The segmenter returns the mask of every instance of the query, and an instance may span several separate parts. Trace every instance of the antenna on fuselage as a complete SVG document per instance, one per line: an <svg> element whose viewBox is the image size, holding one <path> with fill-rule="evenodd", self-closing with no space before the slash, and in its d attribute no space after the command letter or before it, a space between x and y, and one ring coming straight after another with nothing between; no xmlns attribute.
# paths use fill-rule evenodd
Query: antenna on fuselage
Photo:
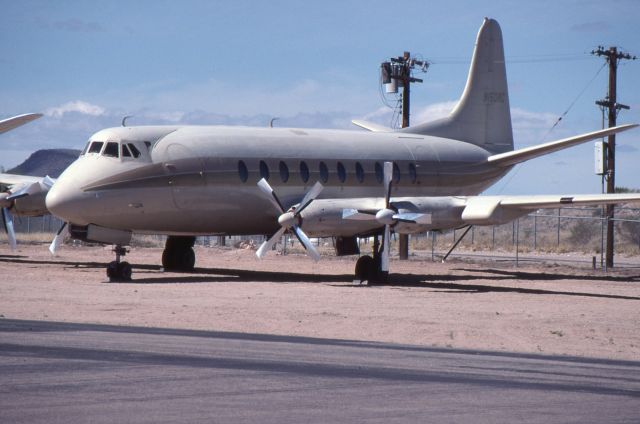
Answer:
<svg viewBox="0 0 640 424"><path fill-rule="evenodd" d="M269 128L273 128L273 122L281 118L275 117L271 119L269 123Z"/></svg>
<svg viewBox="0 0 640 424"><path fill-rule="evenodd" d="M121 125L122 127L126 127L126 120L129 118L133 117L133 115L129 115L124 117L123 117Z"/></svg>

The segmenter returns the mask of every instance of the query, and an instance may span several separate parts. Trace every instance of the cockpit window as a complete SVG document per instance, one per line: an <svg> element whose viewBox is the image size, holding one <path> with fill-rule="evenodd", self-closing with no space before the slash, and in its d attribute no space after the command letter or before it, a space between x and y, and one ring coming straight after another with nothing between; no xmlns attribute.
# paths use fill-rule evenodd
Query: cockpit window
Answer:
<svg viewBox="0 0 640 424"><path fill-rule="evenodd" d="M105 144L102 142L101 142L96 141L92 142L90 147L89 148L88 153L99 153L102 148L102 146Z"/></svg>
<svg viewBox="0 0 640 424"><path fill-rule="evenodd" d="M128 148L126 144L123 144L122 147L122 156L125 157L130 157L132 156L129 149Z"/></svg>
<svg viewBox="0 0 640 424"><path fill-rule="evenodd" d="M146 141L144 142L148 150L151 150L151 147L152 143L148 141Z"/></svg>
<svg viewBox="0 0 640 424"><path fill-rule="evenodd" d="M81 156L85 154L88 150L91 143L89 140L85 146L83 150L80 155Z"/></svg>
<svg viewBox="0 0 640 424"><path fill-rule="evenodd" d="M140 155L141 154L134 144L130 143L127 144L132 153L135 158L138 158Z"/></svg>
<svg viewBox="0 0 640 424"><path fill-rule="evenodd" d="M103 155L106 156L118 158L119 156L119 143L115 142L108 142L103 152Z"/></svg>

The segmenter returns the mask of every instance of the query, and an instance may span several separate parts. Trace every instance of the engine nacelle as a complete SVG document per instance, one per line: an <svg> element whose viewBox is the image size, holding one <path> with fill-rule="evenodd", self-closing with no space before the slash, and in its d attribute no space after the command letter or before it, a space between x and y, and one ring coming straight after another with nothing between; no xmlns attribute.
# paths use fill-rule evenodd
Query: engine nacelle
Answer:
<svg viewBox="0 0 640 424"><path fill-rule="evenodd" d="M39 192L30 195L18 198L8 201L14 203L11 207L11 213L20 216L40 216L49 214L45 204L46 192Z"/></svg>
<svg viewBox="0 0 640 424"><path fill-rule="evenodd" d="M302 227L307 233L317 237L328 236L341 236L345 237L371 233L381 228L383 224L374 219L366 220L343 219L343 211L356 208L361 211L370 211L374 217L378 211L384 209L384 198L359 198L357 199L317 199L302 214ZM434 197L430 198L402 198L392 199L391 205L401 214L420 214L422 218L421 223L397 221L393 226L393 231L404 234L417 233L432 230L455 228L465 225L461 215L465 205L465 198L447 197ZM427 214L429 219L424 219Z"/></svg>

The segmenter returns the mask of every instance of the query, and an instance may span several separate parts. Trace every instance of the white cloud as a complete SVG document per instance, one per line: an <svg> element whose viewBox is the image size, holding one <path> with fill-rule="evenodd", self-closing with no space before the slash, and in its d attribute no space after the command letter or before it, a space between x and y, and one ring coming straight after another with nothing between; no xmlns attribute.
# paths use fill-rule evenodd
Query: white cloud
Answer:
<svg viewBox="0 0 640 424"><path fill-rule="evenodd" d="M449 101L432 104L425 107L419 109L412 114L411 121L415 124L433 121L448 116L458 102L457 100L453 101Z"/></svg>
<svg viewBox="0 0 640 424"><path fill-rule="evenodd" d="M75 100L63 104L59 106L47 109L44 113L48 116L54 117L61 118L64 114L74 112L86 115L95 116L100 116L105 113L105 109L100 106L91 104L87 102L80 100Z"/></svg>

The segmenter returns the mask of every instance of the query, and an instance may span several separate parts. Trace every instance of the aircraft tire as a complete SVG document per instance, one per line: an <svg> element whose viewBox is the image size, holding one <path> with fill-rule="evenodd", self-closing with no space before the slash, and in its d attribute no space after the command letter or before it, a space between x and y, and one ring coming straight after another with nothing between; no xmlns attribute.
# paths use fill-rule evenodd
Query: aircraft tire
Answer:
<svg viewBox="0 0 640 424"><path fill-rule="evenodd" d="M113 261L108 264L106 271L107 275L110 281L131 281L132 269L131 265L127 262L119 262Z"/></svg>
<svg viewBox="0 0 640 424"><path fill-rule="evenodd" d="M173 259L177 259L176 268L180 271L185 272L189 272L194 269L195 261L195 253L192 247L183 250Z"/></svg>
<svg viewBox="0 0 640 424"><path fill-rule="evenodd" d="M176 268L175 265L175 259L174 250L176 250L169 247L165 247L163 251L162 258L162 265L165 270L172 270Z"/></svg>
<svg viewBox="0 0 640 424"><path fill-rule="evenodd" d="M361 282L366 281L371 284L373 278L375 275L376 268L374 259L370 255L365 255L358 258L355 268L355 278Z"/></svg>
<svg viewBox="0 0 640 424"><path fill-rule="evenodd" d="M163 267L168 271L189 272L194 269L195 261L195 253L192 247L181 248L176 246L167 248L163 251L162 260Z"/></svg>

